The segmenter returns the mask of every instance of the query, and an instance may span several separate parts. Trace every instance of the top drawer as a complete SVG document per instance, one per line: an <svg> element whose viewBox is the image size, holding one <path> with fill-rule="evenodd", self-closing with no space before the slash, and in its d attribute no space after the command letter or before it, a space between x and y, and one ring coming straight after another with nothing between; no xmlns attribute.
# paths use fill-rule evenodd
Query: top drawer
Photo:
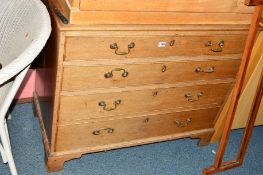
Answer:
<svg viewBox="0 0 263 175"><path fill-rule="evenodd" d="M253 7L248 7L244 5L244 0L222 0L218 1L212 0L134 0L130 1L126 0L57 0L55 4L61 8L63 14L68 18L71 24L231 24L249 24L250 20L250 14L253 10ZM55 0L48 0L51 1L55 1Z"/></svg>
<svg viewBox="0 0 263 175"><path fill-rule="evenodd" d="M179 56L198 56L202 55L221 56L227 54L238 54L242 53L247 34L201 34L195 32L188 34L183 34L171 36L153 36L149 35L141 36L130 36L132 35L124 36L107 36L109 35L101 36L69 36L66 38L65 53L65 60L81 60L104 59L112 59L135 58L160 57ZM224 33L224 31L220 32Z"/></svg>

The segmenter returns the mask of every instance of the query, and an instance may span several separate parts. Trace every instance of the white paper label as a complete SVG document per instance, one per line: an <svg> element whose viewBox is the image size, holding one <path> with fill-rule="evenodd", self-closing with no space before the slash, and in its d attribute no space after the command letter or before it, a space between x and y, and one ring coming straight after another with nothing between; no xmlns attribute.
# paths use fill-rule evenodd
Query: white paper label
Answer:
<svg viewBox="0 0 263 175"><path fill-rule="evenodd" d="M166 47L167 43L168 42L162 42L164 41L158 43L158 47Z"/></svg>

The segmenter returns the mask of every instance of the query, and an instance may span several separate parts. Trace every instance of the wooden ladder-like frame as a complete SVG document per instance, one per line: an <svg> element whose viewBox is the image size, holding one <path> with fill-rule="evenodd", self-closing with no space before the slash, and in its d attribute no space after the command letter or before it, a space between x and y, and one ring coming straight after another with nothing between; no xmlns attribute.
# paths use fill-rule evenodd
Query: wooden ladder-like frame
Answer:
<svg viewBox="0 0 263 175"><path fill-rule="evenodd" d="M216 156L216 158L213 165L207 168L203 168L203 175L210 175L240 166L243 164L244 158L252 132L255 121L259 108L263 93L263 70L262 72L253 102L253 104L246 126L242 139L238 154L236 159L224 162L222 162L226 147L230 136L231 128L234 118L242 88L247 69L250 57L255 40L258 26L260 21L263 8L263 0L246 0L246 5L257 5L254 13L249 31L247 40L244 52L242 57L240 66L239 71L237 75L235 86L234 86L230 104L227 114L226 118L226 122L223 131L222 136L218 150Z"/></svg>

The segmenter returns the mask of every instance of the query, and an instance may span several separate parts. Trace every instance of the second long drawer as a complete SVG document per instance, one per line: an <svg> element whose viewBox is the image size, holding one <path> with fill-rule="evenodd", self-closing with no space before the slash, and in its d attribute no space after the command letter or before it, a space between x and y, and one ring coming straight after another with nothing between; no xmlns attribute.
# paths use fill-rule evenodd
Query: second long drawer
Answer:
<svg viewBox="0 0 263 175"><path fill-rule="evenodd" d="M94 66L87 66L79 64L74 65L68 64L64 67L64 71L62 85L62 90L67 91L85 90L91 88L100 88L119 87L134 86L152 84L173 83L189 81L218 79L234 78L237 72L239 66L240 60L236 59L222 60L186 61L166 62L161 63L133 64L114 65Z"/></svg>
<svg viewBox="0 0 263 175"><path fill-rule="evenodd" d="M77 92L71 93L67 92L63 92L61 96L59 121L70 121L106 117L116 117L124 115L133 115L144 112L183 108L194 107L211 104L220 105L222 104L231 86L231 81L225 81L227 82L215 83L215 84L203 82L199 85L190 84L182 86L182 84L173 87L155 86L148 87L148 89L134 89L134 88L118 90L113 88L111 92L98 91L92 92Z"/></svg>

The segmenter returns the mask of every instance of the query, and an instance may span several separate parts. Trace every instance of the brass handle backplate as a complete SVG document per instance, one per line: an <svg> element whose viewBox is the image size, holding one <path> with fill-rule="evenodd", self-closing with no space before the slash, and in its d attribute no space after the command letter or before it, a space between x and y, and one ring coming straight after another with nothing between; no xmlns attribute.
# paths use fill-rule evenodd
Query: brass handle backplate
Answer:
<svg viewBox="0 0 263 175"><path fill-rule="evenodd" d="M106 131L108 133L113 133L114 131L114 129L112 128L102 128L102 129L91 132L94 134L92 135L99 135L104 131Z"/></svg>
<svg viewBox="0 0 263 175"><path fill-rule="evenodd" d="M190 93L186 93L185 95L185 99L186 97L188 101L191 102L198 101L200 97L201 97L205 94L203 92L199 92L195 95L197 96L195 97Z"/></svg>
<svg viewBox="0 0 263 175"><path fill-rule="evenodd" d="M117 43L114 43L110 45L110 49L115 49L115 54L118 55L126 55L130 53L131 49L135 47L135 43L134 42L130 42L132 43L128 44L128 51L127 52L123 52L119 51L119 47Z"/></svg>
<svg viewBox="0 0 263 175"><path fill-rule="evenodd" d="M118 105L122 104L121 103L121 100L117 100L113 102L114 107L111 108L107 107L107 105L105 101L100 101L98 104L98 105L103 107L103 110L107 111L111 111L117 109Z"/></svg>
<svg viewBox="0 0 263 175"><path fill-rule="evenodd" d="M112 70L111 71L104 74L104 77L107 78L112 78L113 76L113 72L116 71L122 71L122 77L124 77L124 78L128 76L129 73L127 73L129 72L122 68L116 68Z"/></svg>
<svg viewBox="0 0 263 175"><path fill-rule="evenodd" d="M184 121L180 121L180 119L176 119L175 122L176 125L180 128L182 128L188 126L192 121L192 119L190 118L188 118Z"/></svg>
<svg viewBox="0 0 263 175"><path fill-rule="evenodd" d="M201 67L197 67L195 70L195 72L199 73L203 72L204 73L211 73L215 72L215 68L212 66L207 67L206 69L204 69Z"/></svg>
<svg viewBox="0 0 263 175"><path fill-rule="evenodd" d="M211 42L213 41L209 41L205 43L206 48L207 47L211 47L211 51L216 52L222 52L223 51L223 47L225 43L222 39L221 41L220 41L215 45Z"/></svg>

